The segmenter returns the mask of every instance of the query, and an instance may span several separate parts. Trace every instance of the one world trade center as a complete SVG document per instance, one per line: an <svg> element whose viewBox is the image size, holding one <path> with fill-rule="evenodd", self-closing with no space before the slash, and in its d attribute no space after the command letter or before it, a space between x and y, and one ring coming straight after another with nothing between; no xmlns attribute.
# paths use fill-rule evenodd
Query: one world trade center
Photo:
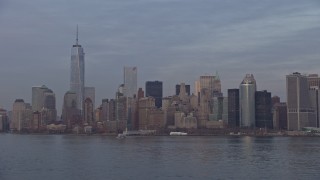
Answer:
<svg viewBox="0 0 320 180"><path fill-rule="evenodd" d="M84 95L84 83L85 68L84 55L85 55L84 51L82 47L78 42L78 28L77 26L76 44L72 46L71 55L71 67L70 86L70 90L76 93L77 97L77 109L82 110Z"/></svg>

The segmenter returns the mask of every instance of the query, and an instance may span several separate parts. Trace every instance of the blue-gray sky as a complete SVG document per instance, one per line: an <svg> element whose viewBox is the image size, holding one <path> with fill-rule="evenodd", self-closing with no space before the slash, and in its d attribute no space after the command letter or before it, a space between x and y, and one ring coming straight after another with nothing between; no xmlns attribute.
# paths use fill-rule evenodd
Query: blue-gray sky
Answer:
<svg viewBox="0 0 320 180"><path fill-rule="evenodd" d="M320 73L320 0L314 0L132 0L29 0L0 0L0 106L10 110L15 99L22 98L26 101L31 103L31 87L44 84L53 90L56 94L58 111L61 111L63 95L69 89L70 63L70 55L71 47L75 42L76 25L79 24L79 42L84 48L86 55L86 85L96 87L96 100L97 104L104 98L113 98L118 85L123 82L123 66L137 66L139 87L143 87L146 80L159 80L164 82L164 95L174 95L174 87L176 83L184 82L193 86L195 81L200 75L213 74L218 70L222 83L222 88L225 95L228 88L237 88L246 73L253 73L256 79L258 90L267 90L285 100L285 75L297 71L303 73Z"/></svg>

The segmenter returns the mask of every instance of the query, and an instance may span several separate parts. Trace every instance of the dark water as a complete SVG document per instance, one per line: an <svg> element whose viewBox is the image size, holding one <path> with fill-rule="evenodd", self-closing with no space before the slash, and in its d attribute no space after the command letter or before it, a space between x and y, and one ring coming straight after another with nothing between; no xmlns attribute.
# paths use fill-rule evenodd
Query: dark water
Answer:
<svg viewBox="0 0 320 180"><path fill-rule="evenodd" d="M26 135L0 134L0 180L39 179L140 179L266 179L320 179L320 138L296 137L270 137L266 138L250 137L130 137L120 140L114 137L94 136L50 135Z"/></svg>

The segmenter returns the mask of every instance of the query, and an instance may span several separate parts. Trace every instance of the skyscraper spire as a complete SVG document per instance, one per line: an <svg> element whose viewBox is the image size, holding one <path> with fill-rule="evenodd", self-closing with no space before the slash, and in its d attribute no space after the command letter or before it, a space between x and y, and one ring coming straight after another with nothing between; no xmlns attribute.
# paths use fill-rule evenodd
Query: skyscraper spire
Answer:
<svg viewBox="0 0 320 180"><path fill-rule="evenodd" d="M76 38L76 45L78 45L78 23L77 25Z"/></svg>

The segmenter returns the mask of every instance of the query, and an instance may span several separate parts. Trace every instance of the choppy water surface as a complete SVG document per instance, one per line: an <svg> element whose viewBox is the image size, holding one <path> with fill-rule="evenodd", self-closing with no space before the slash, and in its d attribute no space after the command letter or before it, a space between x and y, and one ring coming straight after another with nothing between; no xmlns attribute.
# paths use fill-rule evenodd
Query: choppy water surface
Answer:
<svg viewBox="0 0 320 180"><path fill-rule="evenodd" d="M28 135L0 134L0 180L39 179L140 179L266 179L320 179L320 138L304 137L217 137L212 136L200 137L129 137L125 139L116 139L115 137L95 136L51 135Z"/></svg>

